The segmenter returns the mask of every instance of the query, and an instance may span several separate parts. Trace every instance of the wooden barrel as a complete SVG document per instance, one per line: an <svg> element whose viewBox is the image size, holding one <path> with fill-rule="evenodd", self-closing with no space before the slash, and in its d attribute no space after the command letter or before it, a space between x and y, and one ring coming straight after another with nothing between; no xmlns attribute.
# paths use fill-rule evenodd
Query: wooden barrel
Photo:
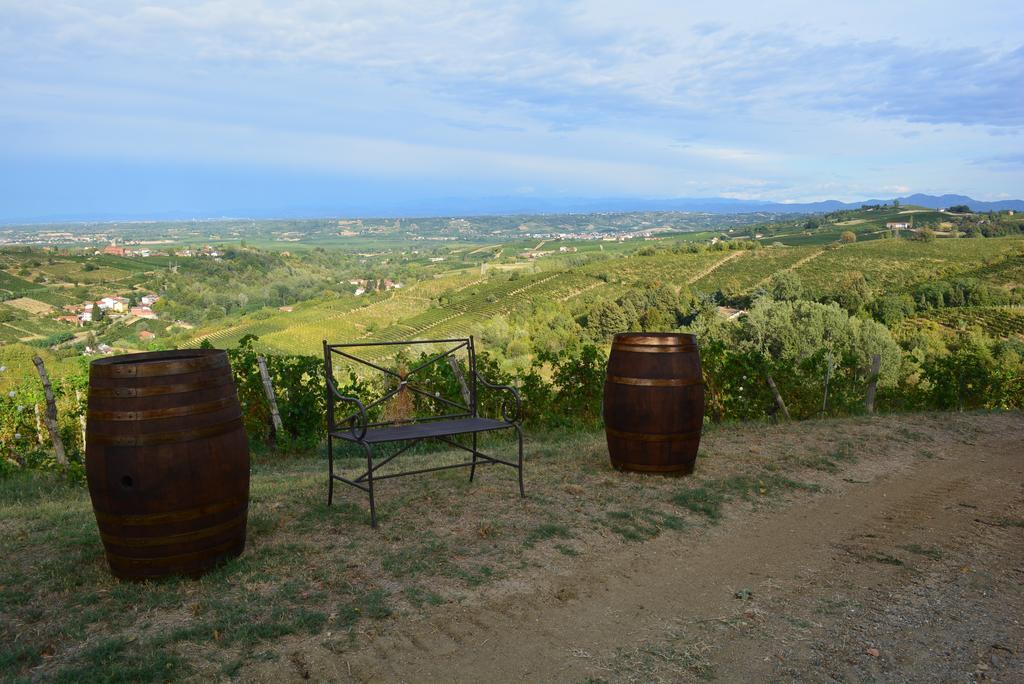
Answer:
<svg viewBox="0 0 1024 684"><path fill-rule="evenodd" d="M698 347L694 335L674 333L620 333L613 340L604 389L603 413L608 447L612 465L618 469L646 472L681 474L692 473L700 439L704 408L704 391Z"/></svg>
<svg viewBox="0 0 1024 684"><path fill-rule="evenodd" d="M94 511L111 570L118 578L135 580L176 575L196 576L223 560L241 554L245 543L249 485L249 449L227 355L221 350L201 349L133 354L100 359L91 363L87 429L86 472Z"/></svg>

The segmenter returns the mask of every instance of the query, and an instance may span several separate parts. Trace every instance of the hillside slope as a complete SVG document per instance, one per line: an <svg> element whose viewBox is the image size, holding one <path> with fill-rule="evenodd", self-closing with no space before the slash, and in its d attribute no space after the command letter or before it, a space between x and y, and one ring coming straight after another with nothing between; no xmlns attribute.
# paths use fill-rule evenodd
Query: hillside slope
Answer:
<svg viewBox="0 0 1024 684"><path fill-rule="evenodd" d="M272 354L318 354L321 339L334 341L422 339L478 335L497 317L528 316L533 310L556 304L571 312L573 305L620 296L632 287L655 283L711 294L719 289L748 293L766 285L776 273L792 270L799 276L813 297L830 297L846 287L851 276L862 274L875 293L898 293L915 285L946 277L970 276L1002 285L999 274L978 271L986 264L1016 264L1024 247L1024 240L1016 237L978 240L937 240L931 244L908 240L872 240L846 245L770 245L754 250L620 256L575 267L555 260L535 271L516 275L512 280L506 273L483 276L464 272L414 284L402 290L367 298L317 299L297 304L291 312L264 311L242 317L229 325L220 322L197 331L188 344L195 345L206 339L219 348L234 346L246 333L260 336L259 347Z"/></svg>

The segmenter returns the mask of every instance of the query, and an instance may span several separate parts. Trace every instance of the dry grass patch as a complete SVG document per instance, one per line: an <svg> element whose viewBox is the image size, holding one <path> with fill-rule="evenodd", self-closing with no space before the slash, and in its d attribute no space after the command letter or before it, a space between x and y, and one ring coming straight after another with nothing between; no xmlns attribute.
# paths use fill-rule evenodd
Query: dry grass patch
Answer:
<svg viewBox="0 0 1024 684"><path fill-rule="evenodd" d="M26 297L21 297L5 301L4 304L26 312L33 315L47 315L56 310L53 306L45 302Z"/></svg>

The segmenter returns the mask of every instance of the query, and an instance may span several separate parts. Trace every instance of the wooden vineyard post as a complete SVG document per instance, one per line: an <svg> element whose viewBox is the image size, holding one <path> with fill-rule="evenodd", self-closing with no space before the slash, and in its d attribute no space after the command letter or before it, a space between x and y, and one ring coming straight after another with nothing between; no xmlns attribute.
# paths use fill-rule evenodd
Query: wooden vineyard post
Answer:
<svg viewBox="0 0 1024 684"><path fill-rule="evenodd" d="M54 447L57 462L63 467L67 467L68 463L58 428L56 406L51 384L42 359L38 356L34 356L33 361L36 366L44 388L46 403L46 410L44 418Z"/></svg>
<svg viewBox="0 0 1024 684"><path fill-rule="evenodd" d="M80 427L81 431L81 437L82 449L84 453L86 447L87 427L87 421L85 411L82 411L79 416ZM79 407L81 407L81 392L77 388L75 391L76 401Z"/></svg>
<svg viewBox="0 0 1024 684"><path fill-rule="evenodd" d="M791 417L782 397L771 375L766 373L765 376L770 389L773 395L774 400L777 406L787 420L791 420Z"/></svg>
<svg viewBox="0 0 1024 684"><path fill-rule="evenodd" d="M824 388L823 401L821 411L821 418L825 418L826 416L828 402L829 384L831 373L833 369L833 361L830 355L827 361L824 383Z"/></svg>
<svg viewBox="0 0 1024 684"><path fill-rule="evenodd" d="M458 364L458 361L452 356L447 356L447 361L453 372L459 384L461 394L467 406L471 406L472 401L469 389L464 376Z"/></svg>
<svg viewBox="0 0 1024 684"><path fill-rule="evenodd" d="M271 379L267 367L264 356L258 356L257 359L264 389L267 399L271 414L272 423L275 435L282 431L283 427L279 412Z"/></svg>
<svg viewBox="0 0 1024 684"><path fill-rule="evenodd" d="M43 431L43 426L42 415L39 404L34 403L33 405L36 427L37 441L42 446L45 442Z"/></svg>
<svg viewBox="0 0 1024 684"><path fill-rule="evenodd" d="M875 400L878 377L880 372L881 358L879 354L873 354L872 361L866 398L865 403L865 407L868 414L873 414L875 409Z"/></svg>

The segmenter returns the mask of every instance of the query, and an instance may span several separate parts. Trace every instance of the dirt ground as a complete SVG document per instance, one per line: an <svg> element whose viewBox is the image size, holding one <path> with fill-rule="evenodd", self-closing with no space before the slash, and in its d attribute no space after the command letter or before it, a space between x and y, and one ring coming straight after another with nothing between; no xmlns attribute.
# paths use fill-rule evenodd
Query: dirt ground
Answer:
<svg viewBox="0 0 1024 684"><path fill-rule="evenodd" d="M243 669L239 676L247 680L430 681L787 681L1024 681L1024 416L1012 413L936 420L892 419L846 421L841 427L860 455L855 463L823 479L823 492L796 496L768 507L731 505L720 524L696 527L636 544L621 544L560 561L498 583L463 601L436 606L417 617L393 620L377 631L362 635L358 648L339 648L328 633L281 643L287 657ZM761 449L749 430L734 445L726 434L714 438L718 450ZM834 427L823 424L793 430L789 437L812 440ZM775 441L785 432L770 428L761 437Z"/></svg>

